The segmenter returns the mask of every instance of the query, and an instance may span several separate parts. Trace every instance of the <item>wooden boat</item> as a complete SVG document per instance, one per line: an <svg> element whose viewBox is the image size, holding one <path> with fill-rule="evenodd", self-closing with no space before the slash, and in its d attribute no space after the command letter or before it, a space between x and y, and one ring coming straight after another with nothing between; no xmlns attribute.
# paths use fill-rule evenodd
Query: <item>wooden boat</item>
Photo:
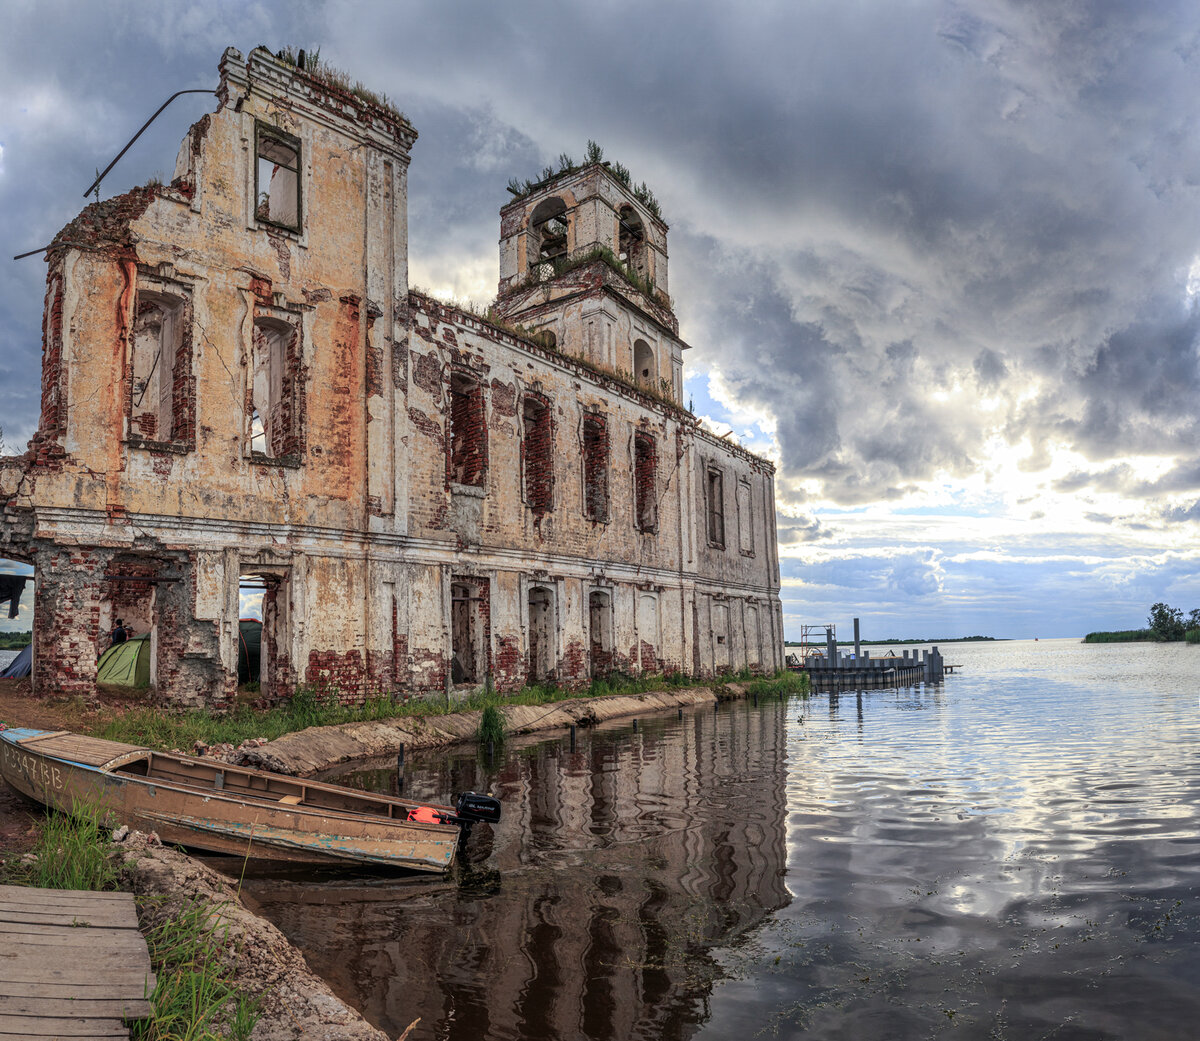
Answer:
<svg viewBox="0 0 1200 1041"><path fill-rule="evenodd" d="M498 822L501 806L495 799L469 792L459 797L457 807L427 805L335 785L63 732L8 728L0 732L0 773L11 786L41 803L72 815L102 817L106 822L158 833L164 842L270 861L310 864L379 865L433 872L449 869L461 838L475 821Z"/></svg>

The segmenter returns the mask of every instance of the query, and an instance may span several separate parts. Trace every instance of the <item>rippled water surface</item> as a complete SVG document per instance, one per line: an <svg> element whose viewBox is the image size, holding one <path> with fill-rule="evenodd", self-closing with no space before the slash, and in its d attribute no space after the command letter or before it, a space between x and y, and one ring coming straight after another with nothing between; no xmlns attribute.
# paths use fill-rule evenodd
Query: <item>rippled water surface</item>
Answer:
<svg viewBox="0 0 1200 1041"><path fill-rule="evenodd" d="M450 759L408 759L405 793L446 801L452 791L490 786L505 804L505 819L472 836L469 867L447 880L248 878L247 896L295 940L334 988L394 1037L419 1016L412 1038L929 1038L1177 1039L1200 1036L1200 906L1200 831L1200 647L1042 641L946 646L946 660L964 667L939 686L726 706L580 733L573 751L567 738L510 744L492 765L470 753ZM394 763L347 777L352 784L395 791Z"/></svg>

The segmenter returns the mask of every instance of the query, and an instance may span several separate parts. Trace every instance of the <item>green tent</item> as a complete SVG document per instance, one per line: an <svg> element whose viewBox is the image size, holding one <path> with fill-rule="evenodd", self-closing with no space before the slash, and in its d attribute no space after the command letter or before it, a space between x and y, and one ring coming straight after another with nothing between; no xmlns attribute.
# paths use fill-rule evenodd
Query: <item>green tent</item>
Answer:
<svg viewBox="0 0 1200 1041"><path fill-rule="evenodd" d="M110 647L98 661L97 683L136 688L144 688L150 685L150 664L151 646L148 632L139 636L132 636L124 642Z"/></svg>

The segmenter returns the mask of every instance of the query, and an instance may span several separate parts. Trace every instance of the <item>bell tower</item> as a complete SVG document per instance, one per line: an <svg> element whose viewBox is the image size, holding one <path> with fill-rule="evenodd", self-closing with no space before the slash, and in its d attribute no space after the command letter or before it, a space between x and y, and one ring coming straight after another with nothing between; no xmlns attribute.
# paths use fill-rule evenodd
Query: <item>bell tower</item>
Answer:
<svg viewBox="0 0 1200 1041"><path fill-rule="evenodd" d="M501 209L500 276L495 312L503 319L543 334L559 352L584 359L678 404L682 395L682 351L688 347L680 338L668 290L667 224L657 214L657 205L643 192L636 193L606 162L594 162L580 168L564 171L537 184Z"/></svg>

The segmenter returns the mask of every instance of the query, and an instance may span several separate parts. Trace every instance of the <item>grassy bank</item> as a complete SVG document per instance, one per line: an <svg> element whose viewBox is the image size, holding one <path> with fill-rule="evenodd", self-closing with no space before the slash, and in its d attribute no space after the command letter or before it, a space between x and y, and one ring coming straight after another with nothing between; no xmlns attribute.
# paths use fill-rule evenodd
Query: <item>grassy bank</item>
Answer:
<svg viewBox="0 0 1200 1041"><path fill-rule="evenodd" d="M1089 633L1084 638L1083 643L1151 642L1179 642L1179 640L1167 640L1150 629L1140 629L1138 630L1112 631L1101 631ZM1193 644L1200 643L1200 629L1190 629L1185 632L1182 638L1185 642Z"/></svg>
<svg viewBox="0 0 1200 1041"><path fill-rule="evenodd" d="M1148 629L1140 629L1136 630L1112 631L1100 631L1088 633L1084 638L1083 643L1147 642L1155 642L1158 638Z"/></svg>
<svg viewBox="0 0 1200 1041"><path fill-rule="evenodd" d="M263 738L270 740L310 727L401 718L431 716L510 705L543 705L566 700L622 694L637 694L683 687L706 686L715 687L732 681L746 685L748 695L777 696L807 693L807 676L786 671L770 677L754 677L748 672L700 681L682 675L635 677L614 676L593 681L589 686L574 691L554 685L533 686L507 696L485 691L448 703L442 698L395 701L386 696L370 699L358 706L340 705L335 691L324 695L302 687L291 700L265 712L242 705L223 715L200 709L171 713L160 708L136 708L103 725L96 736L163 749L191 747L195 742L238 744L246 739Z"/></svg>
<svg viewBox="0 0 1200 1041"><path fill-rule="evenodd" d="M150 998L154 1016L131 1025L133 1041L247 1041L257 1020L254 1002L240 993L233 982L232 963L221 957L230 940L215 923L218 908L199 901L180 913L170 915L145 932L149 954L157 984ZM42 824L31 856L4 855L0 876L6 884L56 889L110 891L119 890L119 875L107 829L86 815L75 818L51 811Z"/></svg>

